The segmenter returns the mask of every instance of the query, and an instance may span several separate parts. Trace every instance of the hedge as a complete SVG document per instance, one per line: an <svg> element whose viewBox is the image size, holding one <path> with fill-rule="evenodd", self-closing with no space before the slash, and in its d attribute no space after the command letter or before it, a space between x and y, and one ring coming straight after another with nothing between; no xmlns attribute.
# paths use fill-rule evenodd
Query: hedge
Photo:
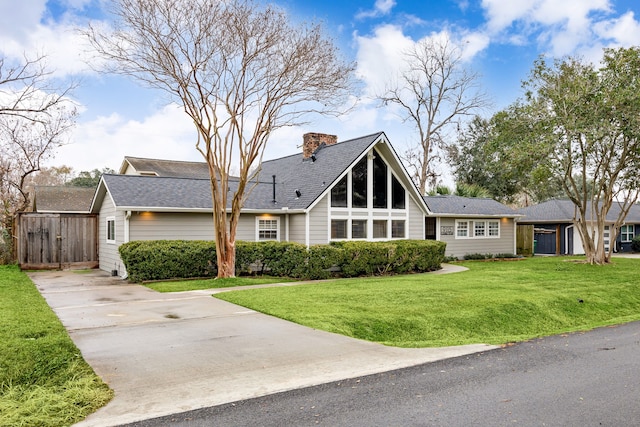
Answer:
<svg viewBox="0 0 640 427"><path fill-rule="evenodd" d="M445 243L437 241L400 240L384 242L347 241L324 245L315 245L308 248L301 244L292 242L252 242L240 241L236 242L236 275L255 274L268 274L273 276L306 279L324 279L332 277L355 277L397 273L424 272L439 269L444 259ZM217 273L215 243L210 241L159 240L157 241L134 241L119 246L120 255L131 281L160 280L177 278L214 277Z"/></svg>

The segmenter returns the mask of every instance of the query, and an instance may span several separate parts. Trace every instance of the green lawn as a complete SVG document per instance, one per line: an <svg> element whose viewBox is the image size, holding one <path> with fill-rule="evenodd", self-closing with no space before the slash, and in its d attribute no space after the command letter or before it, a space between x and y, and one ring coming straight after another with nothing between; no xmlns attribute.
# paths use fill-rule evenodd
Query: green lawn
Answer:
<svg viewBox="0 0 640 427"><path fill-rule="evenodd" d="M28 277L15 266L0 266L0 426L66 426L76 423L107 403L113 396L112 391L104 384L83 359L79 351L69 337L66 331Z"/></svg>
<svg viewBox="0 0 640 427"><path fill-rule="evenodd" d="M499 344L578 330L586 330L599 326L622 323L640 319L640 260L616 258L610 266L594 266L554 257L545 257L506 262L463 262L469 271L445 275L426 274L372 278L349 279L290 287L248 290L217 294L218 298L311 327L388 345L404 347L430 347L477 343Z"/></svg>
<svg viewBox="0 0 640 427"><path fill-rule="evenodd" d="M294 279L278 277L269 277L263 276L261 277L241 277L218 279L205 279L183 280L154 282L144 283L144 285L158 292L177 292L193 290L199 290L220 288L257 285L290 282Z"/></svg>

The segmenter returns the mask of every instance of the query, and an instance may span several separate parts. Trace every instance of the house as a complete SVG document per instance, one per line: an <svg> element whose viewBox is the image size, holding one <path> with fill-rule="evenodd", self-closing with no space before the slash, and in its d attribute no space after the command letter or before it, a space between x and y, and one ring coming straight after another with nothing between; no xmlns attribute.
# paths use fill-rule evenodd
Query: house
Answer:
<svg viewBox="0 0 640 427"><path fill-rule="evenodd" d="M440 238L451 240L452 248L447 253L454 256L462 256L481 247L514 253L513 234L514 220L518 215L504 209L480 211L497 207L486 200L474 210L451 211L455 203L444 205L434 204L434 209L446 208L434 213L416 188L384 133L379 132L339 143L336 136L317 133L304 134L302 153L263 162L251 181L249 193L242 209L237 230L237 239L250 241L271 240L299 242L307 246L351 239L375 240ZM99 215L100 268L109 271L117 270L120 275L126 274L118 253L118 246L128 241L158 239L213 239L212 204L207 164L126 157L118 174L103 175L93 199L90 212ZM461 230L465 221L471 233L465 240ZM486 237L479 237L482 220L486 228ZM229 191L233 191L238 181L231 178ZM458 227L457 235L449 234L449 226ZM439 232L426 231L436 223ZM486 245L479 241L487 239L492 244Z"/></svg>
<svg viewBox="0 0 640 427"><path fill-rule="evenodd" d="M518 223L534 225L535 254L577 255L584 254L582 240L576 226L575 218L579 215L572 201L567 199L554 199L539 204L524 208L518 211L524 215ZM616 239L613 243L613 252L629 252L631 248L631 242L634 236L640 234L640 205L634 204L628 214L624 223L618 231ZM608 239L610 230L618 216L621 208L614 202L607 216L605 226L605 251L610 248L611 243Z"/></svg>
<svg viewBox="0 0 640 427"><path fill-rule="evenodd" d="M425 218L426 230L426 238L439 240L447 243L446 256L461 257L467 254L479 253L486 254L516 254L516 222L521 215L510 208L492 199L486 198L471 198L452 195L439 195L435 196L425 196L424 199L431 214Z"/></svg>
<svg viewBox="0 0 640 427"><path fill-rule="evenodd" d="M63 186L36 186L34 193L33 212L19 212L16 223L16 251L17 261L21 268L29 269L92 268L98 266L98 216L90 213L95 188Z"/></svg>

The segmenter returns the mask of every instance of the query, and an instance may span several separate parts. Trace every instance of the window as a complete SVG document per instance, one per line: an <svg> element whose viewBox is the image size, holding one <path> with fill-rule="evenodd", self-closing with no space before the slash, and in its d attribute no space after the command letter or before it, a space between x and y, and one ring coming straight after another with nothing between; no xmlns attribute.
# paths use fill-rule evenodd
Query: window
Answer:
<svg viewBox="0 0 640 427"><path fill-rule="evenodd" d="M499 221L488 221L488 236L491 237L499 237L499 232L500 228L499 225Z"/></svg>
<svg viewBox="0 0 640 427"><path fill-rule="evenodd" d="M373 208L387 208L387 166L386 164L379 154L374 152L375 154L373 160Z"/></svg>
<svg viewBox="0 0 640 427"><path fill-rule="evenodd" d="M345 176L332 188L331 193L331 207L342 207L347 208L347 176Z"/></svg>
<svg viewBox="0 0 640 427"><path fill-rule="evenodd" d="M373 220L373 238L387 238L387 225L388 221L386 220Z"/></svg>
<svg viewBox="0 0 640 427"><path fill-rule="evenodd" d="M456 238L500 238L500 222L499 220L461 221L456 220L456 230L455 234Z"/></svg>
<svg viewBox="0 0 640 427"><path fill-rule="evenodd" d="M367 157L365 156L353 167L352 172L352 208L367 208Z"/></svg>
<svg viewBox="0 0 640 427"><path fill-rule="evenodd" d="M331 221L331 239L347 239L347 220L335 220L335 219Z"/></svg>
<svg viewBox="0 0 640 427"><path fill-rule="evenodd" d="M352 236L350 236L354 239L365 239L367 236L367 220L354 220L356 219L352 220L352 226L351 228L352 232Z"/></svg>
<svg viewBox="0 0 640 427"><path fill-rule="evenodd" d="M113 217L108 217L106 220L106 239L107 243L115 243L116 241L115 226L115 218Z"/></svg>
<svg viewBox="0 0 640 427"><path fill-rule="evenodd" d="M634 231L634 225L624 225L620 227L620 230L621 242L631 242L635 234Z"/></svg>
<svg viewBox="0 0 640 427"><path fill-rule="evenodd" d="M392 220L392 238L405 238L405 220Z"/></svg>
<svg viewBox="0 0 640 427"><path fill-rule="evenodd" d="M466 221L458 221L460 222L456 222L456 236L459 237L468 237L468 222Z"/></svg>
<svg viewBox="0 0 640 427"><path fill-rule="evenodd" d="M278 224L279 222L277 218L271 219L258 219L258 241L273 240L278 240Z"/></svg>
<svg viewBox="0 0 640 427"><path fill-rule="evenodd" d="M405 209L405 190L401 183L397 179L395 176L392 176L392 209Z"/></svg>

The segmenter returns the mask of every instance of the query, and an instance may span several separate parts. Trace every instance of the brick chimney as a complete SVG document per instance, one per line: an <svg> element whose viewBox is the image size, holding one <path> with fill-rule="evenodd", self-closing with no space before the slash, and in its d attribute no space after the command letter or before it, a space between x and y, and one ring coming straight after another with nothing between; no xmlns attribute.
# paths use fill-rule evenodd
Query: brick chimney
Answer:
<svg viewBox="0 0 640 427"><path fill-rule="evenodd" d="M337 136L319 133L307 133L303 135L303 158L305 159L310 158L315 151L321 144L330 145L337 143Z"/></svg>

